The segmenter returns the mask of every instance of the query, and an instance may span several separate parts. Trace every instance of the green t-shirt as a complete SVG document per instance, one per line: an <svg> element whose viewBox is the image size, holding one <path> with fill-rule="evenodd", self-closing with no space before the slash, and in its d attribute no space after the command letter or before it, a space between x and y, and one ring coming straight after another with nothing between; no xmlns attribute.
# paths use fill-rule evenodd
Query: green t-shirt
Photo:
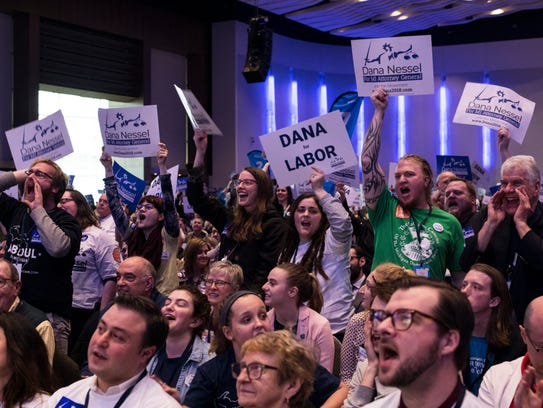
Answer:
<svg viewBox="0 0 543 408"><path fill-rule="evenodd" d="M420 209L406 210L401 207L397 199L386 189L380 196L374 210L368 209L369 216L375 235L375 252L373 260L372 269L384 262L392 262L408 269L423 271L429 267L428 276L443 281L447 268L452 272L461 271L459 260L464 248L464 238L460 223L454 216L436 207L432 207L431 214L428 209ZM419 234L417 234L417 224L419 228Z"/></svg>

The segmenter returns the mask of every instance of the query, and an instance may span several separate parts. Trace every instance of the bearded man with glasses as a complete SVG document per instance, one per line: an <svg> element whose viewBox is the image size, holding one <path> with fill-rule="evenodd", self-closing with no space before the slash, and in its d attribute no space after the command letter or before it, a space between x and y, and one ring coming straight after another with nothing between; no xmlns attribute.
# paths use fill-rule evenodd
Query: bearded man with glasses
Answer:
<svg viewBox="0 0 543 408"><path fill-rule="evenodd" d="M377 349L379 362L378 377L382 384L400 389L371 403L367 407L415 407L419 408L456 407L482 407L474 395L465 390L458 373L466 363L469 350L469 341L474 324L474 317L469 303L466 298L460 291L446 283L419 277L409 277L394 293L384 310L372 310L370 314L374 334L381 338Z"/></svg>
<svg viewBox="0 0 543 408"><path fill-rule="evenodd" d="M81 239L81 229L76 219L57 206L67 186L67 177L56 163L48 159L41 158L34 161L29 168L0 174L0 222L5 225L8 232L5 258L15 266L21 278L22 286L20 297L24 300L46 313L53 327L57 350L66 354L70 327L70 315L72 300L72 287L71 274L75 257L78 253ZM16 184L23 185L21 202L9 196L2 191Z"/></svg>

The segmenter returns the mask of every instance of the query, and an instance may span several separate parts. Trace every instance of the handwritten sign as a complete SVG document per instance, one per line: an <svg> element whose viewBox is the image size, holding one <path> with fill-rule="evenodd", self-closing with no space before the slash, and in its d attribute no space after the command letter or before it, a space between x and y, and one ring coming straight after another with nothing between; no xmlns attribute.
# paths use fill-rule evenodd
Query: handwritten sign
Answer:
<svg viewBox="0 0 543 408"><path fill-rule="evenodd" d="M487 127L497 129L504 127L508 129L512 139L522 144L524 138L535 108L535 103L519 95L511 89L495 85L467 82L452 122Z"/></svg>
<svg viewBox="0 0 543 408"><path fill-rule="evenodd" d="M184 107L193 129L200 129L209 135L214 135L223 136L222 132L219 129L212 119L205 110L193 93L193 92L187 89L184 90L175 85L174 86Z"/></svg>
<svg viewBox="0 0 543 408"><path fill-rule="evenodd" d="M105 149L111 156L122 157L154 157L157 151L157 147L160 141L159 127L157 111L156 105L151 105L127 108L98 109L99 124Z"/></svg>
<svg viewBox="0 0 543 408"><path fill-rule="evenodd" d="M413 36L354 40L351 43L357 87L359 96L370 96L375 87L382 87L391 95L401 95L434 94L433 56L432 51L431 36Z"/></svg>
<svg viewBox="0 0 543 408"><path fill-rule="evenodd" d="M288 185L304 182L308 180L312 172L311 166L317 166L327 175L357 165L357 160L350 141L340 111L335 111L324 115L313 118L268 134L260 136L260 140L279 185Z"/></svg>
<svg viewBox="0 0 543 408"><path fill-rule="evenodd" d="M9 130L5 132L15 165L16 169L26 169L36 158L46 158L54 161L66 156L74 151L71 142L62 113L60 110L40 120L30 122L22 126Z"/></svg>
<svg viewBox="0 0 543 408"><path fill-rule="evenodd" d="M153 179L147 192L147 195L156 196L162 198L162 192L160 182L160 176L158 176ZM179 168L179 164L167 170L171 177L172 188L177 185L177 180Z"/></svg>
<svg viewBox="0 0 543 408"><path fill-rule="evenodd" d="M143 194L146 186L145 182L126 170L116 162L113 162L113 168L114 176L117 183L119 196L121 200L130 210L132 212L136 210L136 205Z"/></svg>
<svg viewBox="0 0 543 408"><path fill-rule="evenodd" d="M457 177L462 178L468 180L472 180L472 174L470 165L470 161L468 156L464 156L436 155L437 169L438 174L445 171L449 171L454 173Z"/></svg>

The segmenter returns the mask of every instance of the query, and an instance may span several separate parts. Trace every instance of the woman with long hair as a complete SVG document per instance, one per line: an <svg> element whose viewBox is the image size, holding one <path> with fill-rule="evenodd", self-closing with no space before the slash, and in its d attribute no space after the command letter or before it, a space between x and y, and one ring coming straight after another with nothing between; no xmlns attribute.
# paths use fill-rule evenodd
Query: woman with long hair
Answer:
<svg viewBox="0 0 543 408"><path fill-rule="evenodd" d="M35 408L46 407L49 395L53 390L51 375L51 370L44 342L30 322L20 314L0 312L0 405L4 408Z"/></svg>
<svg viewBox="0 0 543 408"><path fill-rule="evenodd" d="M279 265L270 271L267 282L263 286L265 297L265 304L272 309L267 312L273 331L286 329L292 332L298 339L307 344L314 353L318 363L332 372L334 360L334 341L328 320L319 314L323 302L319 284L315 276L307 271L301 264L284 263Z"/></svg>
<svg viewBox="0 0 543 408"><path fill-rule="evenodd" d="M71 328L68 340L68 350L71 351L89 317L97 310L103 309L115 296L117 267L120 260L120 253L116 241L105 231L100 228L96 215L85 198L79 191L67 188L59 202L58 206L77 219L81 227L82 235L80 248L75 260L72 272L72 278L73 290L71 316Z"/></svg>
<svg viewBox="0 0 543 408"><path fill-rule="evenodd" d="M483 376L491 366L506 361L511 361L524 354L525 350L518 326L513 320L513 311L509 291L503 274L493 267L482 263L476 263L470 268L463 281L461 290L466 296L471 306L476 321L470 342L470 349L469 364L467 364L463 374L464 382L468 390L477 395Z"/></svg>
<svg viewBox="0 0 543 408"><path fill-rule="evenodd" d="M105 188L109 206L117 229L127 244L128 256L142 256L151 262L157 271L157 279L155 283L157 290L164 293L168 293L179 285L176 262L180 231L177 211L175 205L170 174L168 172L166 162L168 154L166 144L160 142L157 154L157 160L160 173L159 177L160 181L162 197L148 195L141 198L137 206L134 225L130 223L130 218L123 210L113 172L113 162L111 156L103 150L100 160L105 169Z"/></svg>
<svg viewBox="0 0 543 408"><path fill-rule="evenodd" d="M286 217L290 216L290 208L294 200L291 186L281 187L277 186L275 190L275 197L274 201L278 207L282 209L283 216Z"/></svg>
<svg viewBox="0 0 543 408"><path fill-rule="evenodd" d="M261 169L248 167L241 171L238 178L235 182L236 190L236 201L232 208L225 206L217 199L212 199L205 194L203 186L204 166L204 159L207 149L208 137L202 130L196 130L194 136L196 152L193 168L189 173L187 196L195 211L201 215L222 233L218 259L226 259L241 266L244 274L244 287L258 291L265 282L268 272L276 265L278 256L286 233L286 225L283 218L272 203L273 197L273 185L268 175Z"/></svg>
<svg viewBox="0 0 543 408"><path fill-rule="evenodd" d="M290 262L300 264L307 270L315 274L319 282L324 300L321 314L328 319L333 333L341 340L349 319L355 310L352 305L353 295L350 280L350 258L349 253L353 229L349 215L339 200L328 194L324 188L324 172L312 165L313 172L309 178L314 193L305 193L296 198L292 206L292 214L288 221L290 227L284 248L279 258L279 263Z"/></svg>
<svg viewBox="0 0 543 408"><path fill-rule="evenodd" d="M191 238L188 242L183 254L183 258L179 263L179 273L180 283L194 285L198 286L203 293L205 291L204 280L209 270L209 264L210 262L207 253L210 251L211 247L206 239L196 238Z"/></svg>

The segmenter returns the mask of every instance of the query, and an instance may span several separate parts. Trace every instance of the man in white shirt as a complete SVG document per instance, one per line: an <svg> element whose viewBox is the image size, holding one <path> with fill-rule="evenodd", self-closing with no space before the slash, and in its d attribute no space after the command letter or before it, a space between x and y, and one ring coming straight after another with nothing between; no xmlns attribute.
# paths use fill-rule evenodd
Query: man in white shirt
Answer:
<svg viewBox="0 0 543 408"><path fill-rule="evenodd" d="M543 388L543 296L536 298L530 302L525 312L524 325L519 325L522 338L527 347L526 355L515 360L498 364L490 368L483 378L478 397L486 405L490 407L501 407L505 408L514 407L536 406L541 407L543 403L543 396L540 392ZM535 388L540 390L539 392L531 390Z"/></svg>
<svg viewBox="0 0 543 408"><path fill-rule="evenodd" d="M67 387L61 388L51 396L47 406L56 408L67 407L88 407L92 408L125 407L159 408L179 407L179 403L165 392L159 384L147 374L146 365L158 349L163 346L168 332L168 324L157 306L149 299L143 297L128 295L116 296L111 307L106 311L92 337L88 349L88 365L94 375L76 382Z"/></svg>

